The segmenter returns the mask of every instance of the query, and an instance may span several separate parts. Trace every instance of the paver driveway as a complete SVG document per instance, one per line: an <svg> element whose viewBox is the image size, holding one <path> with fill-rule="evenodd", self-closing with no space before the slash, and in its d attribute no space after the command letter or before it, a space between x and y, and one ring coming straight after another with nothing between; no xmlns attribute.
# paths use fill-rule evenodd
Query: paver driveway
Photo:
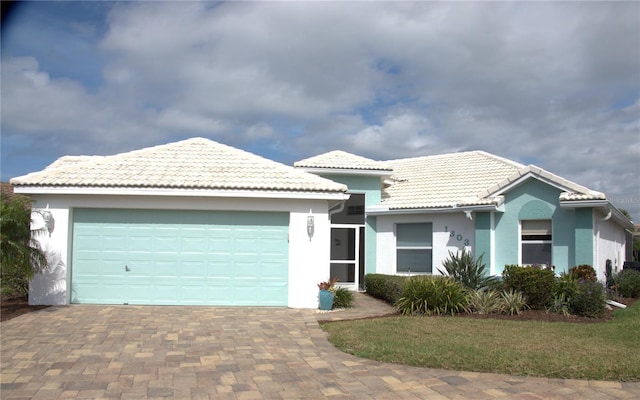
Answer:
<svg viewBox="0 0 640 400"><path fill-rule="evenodd" d="M54 307L2 322L2 386L1 399L30 398L54 399L99 398L134 399L151 398L218 399L315 399L324 398L377 399L503 398L524 399L571 398L639 398L640 386L636 383L573 381L528 378L416 368L359 359L336 350L326 339L316 320L317 315L314 311L276 308L156 307L75 305L67 307Z"/></svg>

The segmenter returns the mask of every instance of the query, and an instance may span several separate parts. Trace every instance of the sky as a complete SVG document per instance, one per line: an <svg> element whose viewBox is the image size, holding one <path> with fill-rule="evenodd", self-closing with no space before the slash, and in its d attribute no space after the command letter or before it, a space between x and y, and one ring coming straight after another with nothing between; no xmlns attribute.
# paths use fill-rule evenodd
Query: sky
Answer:
<svg viewBox="0 0 640 400"><path fill-rule="evenodd" d="M589 188L604 192L614 205L630 212L634 220L640 223L640 2L83 2L20 2L3 18L1 41L1 181L40 170L63 155L109 155L194 137L205 137L290 165L297 160L337 149L377 160L384 160L480 149L525 164L532 164Z"/></svg>

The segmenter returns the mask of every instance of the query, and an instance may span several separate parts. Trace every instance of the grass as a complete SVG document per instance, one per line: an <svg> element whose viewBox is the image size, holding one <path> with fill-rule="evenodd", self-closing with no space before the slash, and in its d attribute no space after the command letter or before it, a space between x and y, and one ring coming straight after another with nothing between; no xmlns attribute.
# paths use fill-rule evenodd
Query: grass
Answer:
<svg viewBox="0 0 640 400"><path fill-rule="evenodd" d="M343 351L360 357L421 367L569 379L581 379L619 381L640 381L640 302L635 302L630 308L616 311L613 321L598 323L575 323L462 318L458 317L421 317L399 316L385 318L339 322L323 324L323 329L329 333L329 341Z"/></svg>

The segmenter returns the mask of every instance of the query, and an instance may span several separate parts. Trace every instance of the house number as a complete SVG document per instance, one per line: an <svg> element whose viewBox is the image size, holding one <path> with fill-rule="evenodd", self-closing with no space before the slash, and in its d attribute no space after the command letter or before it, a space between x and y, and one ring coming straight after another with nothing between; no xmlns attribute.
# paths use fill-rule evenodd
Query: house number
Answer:
<svg viewBox="0 0 640 400"><path fill-rule="evenodd" d="M449 231L448 226L445 226L445 231L448 232L450 237L455 239L460 242L463 242L464 246L469 246L470 244L470 240L466 238L464 238L462 234L456 234L455 230L453 230Z"/></svg>

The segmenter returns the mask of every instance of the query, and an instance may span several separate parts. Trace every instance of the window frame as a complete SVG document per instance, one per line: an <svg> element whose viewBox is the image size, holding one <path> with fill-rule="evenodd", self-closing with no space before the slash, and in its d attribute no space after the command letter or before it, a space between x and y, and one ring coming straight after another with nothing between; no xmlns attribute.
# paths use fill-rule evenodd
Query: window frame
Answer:
<svg viewBox="0 0 640 400"><path fill-rule="evenodd" d="M533 220L520 220L519 227L519 265L535 265L542 266L546 268L551 268L553 264L553 223L552 219L537 219ZM524 260L524 247L527 245L549 245L550 251L550 255L549 264L528 262ZM534 230L537 228L531 229L525 229L524 225L528 222L532 222L534 221L538 223L543 222L549 226L544 233L529 233L530 230ZM538 226L537 230L541 230Z"/></svg>
<svg viewBox="0 0 640 400"><path fill-rule="evenodd" d="M394 224L395 242L395 274L400 275L431 275L433 272L433 222L399 222ZM400 226L405 226L408 225L424 225L429 227L430 239L428 245L400 245L398 232ZM428 263L429 267L429 271L412 271L410 268L406 270L399 270L400 266L398 265L399 253L404 250L415 250L428 251L429 257Z"/></svg>

